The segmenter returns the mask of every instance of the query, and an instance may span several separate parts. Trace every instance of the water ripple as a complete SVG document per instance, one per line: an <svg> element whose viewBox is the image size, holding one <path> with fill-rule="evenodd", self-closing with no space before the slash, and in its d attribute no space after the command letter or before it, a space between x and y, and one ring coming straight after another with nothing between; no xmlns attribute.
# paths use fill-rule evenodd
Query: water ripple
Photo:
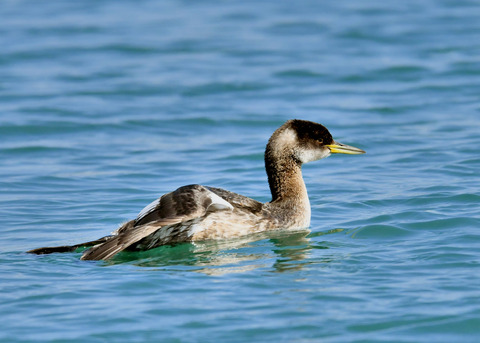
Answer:
<svg viewBox="0 0 480 343"><path fill-rule="evenodd" d="M144 1L46 2L36 7L26 0L5 0L0 7L0 137L0 215L2 219L0 255L0 342L200 341L329 341L477 342L479 333L479 199L479 52L480 13L477 1L329 2L226 2ZM146 203L184 184L200 183L226 188L267 202L270 198L263 162L264 147L272 131L286 120L296 117L325 123L337 140L367 150L363 156L333 156L303 168L313 212L310 232L280 232L237 240L167 246L140 253L125 253L108 262L80 262L80 253L33 256L24 252L38 246L74 243L108 234L122 222L133 218Z"/></svg>

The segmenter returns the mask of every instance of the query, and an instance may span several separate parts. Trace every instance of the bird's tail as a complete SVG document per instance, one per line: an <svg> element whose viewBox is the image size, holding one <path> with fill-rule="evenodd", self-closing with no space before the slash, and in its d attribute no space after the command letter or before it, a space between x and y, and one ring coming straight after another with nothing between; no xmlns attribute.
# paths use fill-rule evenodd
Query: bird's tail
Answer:
<svg viewBox="0 0 480 343"><path fill-rule="evenodd" d="M92 247L96 245L104 243L113 236L106 236L99 239L92 241L82 243L69 246L44 247L31 250L26 252L29 253L36 254L38 255L56 253L73 252L80 248L87 248Z"/></svg>

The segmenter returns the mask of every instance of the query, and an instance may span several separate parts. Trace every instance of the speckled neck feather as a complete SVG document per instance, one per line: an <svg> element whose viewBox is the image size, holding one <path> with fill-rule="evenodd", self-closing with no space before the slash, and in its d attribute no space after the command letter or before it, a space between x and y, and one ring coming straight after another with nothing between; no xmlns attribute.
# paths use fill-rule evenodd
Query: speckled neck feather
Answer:
<svg viewBox="0 0 480 343"><path fill-rule="evenodd" d="M304 196L303 194L298 194L298 191L304 191L306 194L306 190L301 171L301 162L295 158L293 147L297 139L296 132L288 125L283 125L272 135L266 147L265 156L265 165L272 197L271 203L286 200L293 197Z"/></svg>
<svg viewBox="0 0 480 343"><path fill-rule="evenodd" d="M271 147L276 144L273 142L272 144L268 143L265 154L265 165L270 189L272 196L271 202L286 200L293 197L302 197L304 194L298 194L299 191L304 191L306 194L306 188L303 179L301 169L301 163L288 154L283 155L278 153Z"/></svg>

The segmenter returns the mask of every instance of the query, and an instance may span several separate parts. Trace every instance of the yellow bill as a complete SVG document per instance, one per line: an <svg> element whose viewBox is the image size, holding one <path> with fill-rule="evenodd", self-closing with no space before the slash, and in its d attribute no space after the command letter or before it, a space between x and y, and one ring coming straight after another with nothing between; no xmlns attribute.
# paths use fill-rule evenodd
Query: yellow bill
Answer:
<svg viewBox="0 0 480 343"><path fill-rule="evenodd" d="M365 153L365 151L355 147L347 145L337 142L334 141L334 144L329 145L325 145L330 149L331 153L354 154L361 154Z"/></svg>

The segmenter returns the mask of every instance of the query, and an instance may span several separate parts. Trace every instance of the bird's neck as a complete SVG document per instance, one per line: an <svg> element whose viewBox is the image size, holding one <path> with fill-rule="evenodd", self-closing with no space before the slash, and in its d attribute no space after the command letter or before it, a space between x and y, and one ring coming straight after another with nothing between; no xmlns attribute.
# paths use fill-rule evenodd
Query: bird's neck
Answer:
<svg viewBox="0 0 480 343"><path fill-rule="evenodd" d="M302 176L301 165L293 159L282 158L278 159L269 154L267 150L265 161L269 184L272 195L272 199L269 205L284 227L296 227L298 228L310 226L311 212L310 204L305 184Z"/></svg>
<svg viewBox="0 0 480 343"><path fill-rule="evenodd" d="M272 198L271 203L280 205L289 206L303 212L307 211L310 212L310 205L306 187L302 176L301 163L294 158L287 150L282 150L274 149L275 145L270 142L267 146L265 154L265 165Z"/></svg>
<svg viewBox="0 0 480 343"><path fill-rule="evenodd" d="M269 207L279 216L282 223L288 226L305 227L309 226L311 213L310 204L305 184L302 176L301 161L296 157L295 146L297 146L297 133L288 128L279 128L271 137L267 145L265 153L265 165L272 197Z"/></svg>

